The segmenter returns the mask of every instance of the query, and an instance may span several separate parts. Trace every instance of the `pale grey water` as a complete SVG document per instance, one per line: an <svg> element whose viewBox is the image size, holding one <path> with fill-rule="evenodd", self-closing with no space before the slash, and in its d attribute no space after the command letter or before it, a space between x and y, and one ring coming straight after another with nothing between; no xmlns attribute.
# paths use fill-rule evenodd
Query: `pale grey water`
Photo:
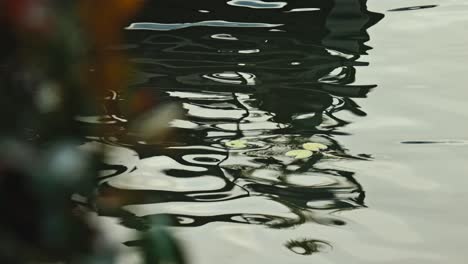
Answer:
<svg viewBox="0 0 468 264"><path fill-rule="evenodd" d="M368 0L368 10L384 14L384 18L366 31L370 37L368 55L361 54L359 61L369 62L369 66L357 67L353 85L378 85L363 98L353 99L367 115L356 116L347 111L337 111L335 116L350 123L339 127L339 133L332 136L347 155L369 154L372 159L360 160L348 158L326 160L316 165L330 170L353 172L352 176L358 183L357 192L365 191L365 201L360 201L350 192L350 198L317 199L315 203L329 203L338 200L352 205L336 206L337 210L312 210L305 222L285 228L273 228L260 224L244 224L216 220L193 226L184 226L184 221L196 221L190 218L180 218L180 224L170 228L185 247L190 263L199 264L222 263L400 263L444 263L459 264L466 263L468 235L466 204L468 200L468 111L466 102L468 98L466 64L468 60L468 2L460 0L427 1L391 0ZM245 215L262 214L288 218L292 215L288 207L260 194L235 199L206 202L185 200L127 205L123 208L139 216L162 214L215 217L217 215L241 213ZM217 189L224 184L218 178L205 175L195 178L164 178L164 168L184 169L201 172L195 164L209 164L225 158L225 154L205 154L205 160L197 160L186 154L184 159L196 167L184 167L165 156L146 157L146 163L136 165L142 178L131 181L109 180L118 188L159 190L183 192ZM225 112L203 110L203 105L186 102L188 111L195 117L228 118ZM123 241L128 240L127 234L130 230L116 224L116 220L110 217L102 217L104 223L115 223L108 226L112 235ZM188 98L226 96L221 92L214 95L200 87L200 94L182 94L183 89L170 95ZM224 160L220 167L249 164L252 160L234 155ZM290 243L293 239L303 245L307 241L317 241L317 252L307 255L304 250ZM253 123L266 130L278 128L275 122L256 120L252 117ZM431 8L403 11L388 11L393 9L426 5L437 5ZM247 104L250 93L237 91L241 103ZM259 142L263 142L263 132L249 135ZM243 191L232 188L228 196L236 197ZM327 219L337 219L346 224L329 224ZM136 261L129 252L123 263ZM344 190L355 183L348 182L338 186ZM233 110L227 114L234 119L240 113ZM179 123L181 127L193 128L193 123ZM264 113L261 105L255 112L261 117ZM304 182L304 178L296 178L299 185ZM172 148L170 142L161 148ZM173 67L174 72L184 67ZM166 62L171 60L171 55L167 55ZM259 23L271 23L268 21L255 21ZM196 58L208 64L202 57ZM304 183L313 185L308 179ZM248 61L254 64L255 58Z"/></svg>

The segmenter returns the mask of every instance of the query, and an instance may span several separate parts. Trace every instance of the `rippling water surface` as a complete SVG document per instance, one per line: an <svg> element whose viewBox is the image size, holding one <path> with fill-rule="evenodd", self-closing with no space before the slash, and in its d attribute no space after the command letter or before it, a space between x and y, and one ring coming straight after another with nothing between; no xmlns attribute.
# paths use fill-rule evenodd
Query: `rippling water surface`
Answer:
<svg viewBox="0 0 468 264"><path fill-rule="evenodd" d="M435 1L365 0L263 1L258 0L204 1L150 1L142 13L125 29L129 43L115 48L126 50L136 68L130 92L123 94L111 93L106 102L109 116L83 115L77 119L85 125L112 127L108 135L91 135L83 147L104 144L112 149L108 164L104 167L100 195L105 199L111 199L121 207L120 213L100 212L103 220L122 242L132 241L131 230L144 230L154 216L165 216L171 219L170 228L186 247L186 254L193 263L464 263L468 227L465 223L466 173L468 113L466 107L468 75L464 72L468 51L468 4L460 0ZM135 101L147 107L170 105L182 113L170 121L171 134L153 141L133 138L126 123L137 114L121 109ZM126 243L129 252L124 263L132 263L131 243ZM320 143L321 150L306 150L311 143Z"/></svg>

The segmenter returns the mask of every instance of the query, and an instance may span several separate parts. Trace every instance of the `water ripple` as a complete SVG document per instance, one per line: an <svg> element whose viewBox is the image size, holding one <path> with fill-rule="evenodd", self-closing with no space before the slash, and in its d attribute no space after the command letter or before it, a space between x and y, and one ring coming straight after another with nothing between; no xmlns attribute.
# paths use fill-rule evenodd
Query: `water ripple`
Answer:
<svg viewBox="0 0 468 264"><path fill-rule="evenodd" d="M320 252L328 252L332 250L332 246L328 243L324 241L319 240L307 239L302 239L298 240L292 240L287 242L285 246L290 250L295 253L301 255L309 255Z"/></svg>
<svg viewBox="0 0 468 264"><path fill-rule="evenodd" d="M284 12L305 12L318 11L321 9L319 8L296 8L292 9Z"/></svg>
<svg viewBox="0 0 468 264"><path fill-rule="evenodd" d="M235 6L244 7L258 9L275 9L282 8L287 5L287 2L266 2L258 0L232 0L226 3L233 6Z"/></svg>
<svg viewBox="0 0 468 264"><path fill-rule="evenodd" d="M255 85L256 83L255 79L256 77L254 74L242 72L222 72L224 73L220 73L206 74L202 76L207 79L225 84L240 84L251 85Z"/></svg>
<svg viewBox="0 0 468 264"><path fill-rule="evenodd" d="M133 23L126 27L127 30L145 30L164 31L168 31L182 29L192 27L221 27L244 28L269 28L282 26L282 24L257 23L239 22L233 22L221 20L212 20L208 21L204 21L188 23L174 23L170 24L166 23L142 22Z"/></svg>
<svg viewBox="0 0 468 264"><path fill-rule="evenodd" d="M215 222L243 225L257 225L274 229L291 229L307 223L333 227L346 225L345 221L337 216L337 211L365 208L365 186L360 185L357 172L340 168L341 163L372 161L370 154L356 154L338 141L335 136L348 134L347 126L367 115L355 98L366 98L376 84L354 84L359 67L366 67L366 43L369 39L367 29L382 19L382 15L368 11L364 0L340 1L312 1L305 6L293 1L287 3L288 10L277 10L286 6L286 2L240 1L185 2L175 18L170 11L175 5L163 2L162 6L150 3L144 14L127 28L129 58L142 78L132 84L127 94L115 95L108 103L105 115L88 113L78 117L80 123L95 126L104 126L105 135L90 135L90 139L131 149L132 165L117 159L102 168L108 177L100 184L98 196L118 204L119 210L111 214L121 217L123 225L140 230L148 229L153 217L164 216L172 220L171 226L195 228ZM171 133L159 142L145 142L130 133L126 123L131 123L135 113L127 109L133 98L151 98L150 103L176 102L182 106L184 115L170 121ZM300 256L330 251L332 242L313 238L296 238L291 231L291 237L277 244ZM285 154L291 151L301 151L306 143L323 144L327 149L312 151L301 160ZM185 23L179 21L202 21ZM119 121L113 116L129 122Z"/></svg>
<svg viewBox="0 0 468 264"><path fill-rule="evenodd" d="M399 8L389 10L387 10L392 12L401 11L410 11L424 9L437 7L439 5L421 5L419 6L414 6Z"/></svg>
<svg viewBox="0 0 468 264"><path fill-rule="evenodd" d="M230 34L215 34L211 36L213 39L228 40L237 40L239 39L235 37Z"/></svg>

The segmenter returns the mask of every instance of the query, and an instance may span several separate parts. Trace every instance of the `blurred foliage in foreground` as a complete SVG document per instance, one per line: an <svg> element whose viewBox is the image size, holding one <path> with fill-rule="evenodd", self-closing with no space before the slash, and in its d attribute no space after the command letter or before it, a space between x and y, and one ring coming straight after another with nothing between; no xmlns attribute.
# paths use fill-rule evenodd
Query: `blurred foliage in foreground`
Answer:
<svg viewBox="0 0 468 264"><path fill-rule="evenodd" d="M126 63L125 55L114 51L109 53L109 46L121 43L121 31L127 20L141 7L142 2L138 0L2 0L0 4L1 37L0 54L0 115L2 126L0 133L0 224L0 263L117 263L118 248L103 233L90 216L95 205L97 176L102 159L106 154L104 149L82 152L77 147L89 131L78 125L73 119L82 111L102 112L102 99L108 94L108 90L119 91L125 88L130 67ZM177 245L165 230L156 225L140 236L141 256L148 263L184 263ZM84 199L83 205L72 201L71 195L78 195ZM147 130L162 131L158 126L142 124Z"/></svg>

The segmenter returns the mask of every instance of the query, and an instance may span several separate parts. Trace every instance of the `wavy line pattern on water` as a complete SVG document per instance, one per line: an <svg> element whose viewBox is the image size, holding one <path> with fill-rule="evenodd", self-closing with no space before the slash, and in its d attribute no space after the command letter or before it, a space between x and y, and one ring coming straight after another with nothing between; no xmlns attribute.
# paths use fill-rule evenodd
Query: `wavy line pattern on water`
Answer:
<svg viewBox="0 0 468 264"><path fill-rule="evenodd" d="M296 8L292 9L284 12L305 12L318 11L321 9L317 8Z"/></svg>
<svg viewBox="0 0 468 264"><path fill-rule="evenodd" d="M387 11L393 12L402 11L411 11L423 9L432 8L439 6L437 5L422 5L420 6L414 6L398 8L392 9Z"/></svg>
<svg viewBox="0 0 468 264"><path fill-rule="evenodd" d="M368 65L362 58L370 48L364 44L370 39L367 30L384 16L368 11L365 0L314 1L305 6L292 1L288 3L289 13L273 8L239 8L224 2L204 1L184 2L175 19L168 10L175 10L172 2L149 6L127 30L130 59L136 66L135 81L129 92L105 99L107 114L85 113L78 121L87 126L106 126L107 134L90 135L90 139L135 153L138 158L109 160L103 167L106 172L99 189L99 198L114 201L121 209L111 215L121 217L124 226L140 230L147 229L154 217L165 216L171 219L173 226L195 228L215 223L230 225L256 225L276 229L291 229L308 223L331 226L341 226L347 223L335 215L336 211L366 208L364 187L359 182L355 172L340 168L341 162L370 161L372 155L355 153L336 140L335 135L347 135L346 126L366 115L354 98L365 98L376 85L354 85L357 70ZM184 116L170 121L171 133L163 140L148 142L135 137L124 120L131 123L136 111L125 111L137 98L142 104L156 107L162 103L177 103L184 110ZM294 254L309 255L331 250L333 243L325 238L295 237L291 232L291 237L276 244ZM316 152L303 149L305 143L319 143L327 148ZM298 150L308 153L304 158L295 158L286 154ZM82 118L95 116L115 117L115 122L97 118ZM202 22L180 23L174 20ZM227 20L244 22L218 21L220 17ZM198 10L211 10L201 14Z"/></svg>
<svg viewBox="0 0 468 264"><path fill-rule="evenodd" d="M414 141L404 141L400 143L405 144L420 144L422 145L427 144L431 144L450 145L467 145L468 143L468 141L466 140L416 140Z"/></svg>
<svg viewBox="0 0 468 264"><path fill-rule="evenodd" d="M232 0L227 2L228 5L251 8L258 9L273 9L282 8L287 5L287 2L266 2L258 0Z"/></svg>
<svg viewBox="0 0 468 264"><path fill-rule="evenodd" d="M239 22L234 22L219 20L212 20L210 21L204 21L188 23L175 23L171 24L165 23L159 23L143 22L133 23L126 27L127 30L145 30L166 31L182 29L192 27L227 27L250 28L267 28L278 27L282 25L282 24L255 23Z"/></svg>

